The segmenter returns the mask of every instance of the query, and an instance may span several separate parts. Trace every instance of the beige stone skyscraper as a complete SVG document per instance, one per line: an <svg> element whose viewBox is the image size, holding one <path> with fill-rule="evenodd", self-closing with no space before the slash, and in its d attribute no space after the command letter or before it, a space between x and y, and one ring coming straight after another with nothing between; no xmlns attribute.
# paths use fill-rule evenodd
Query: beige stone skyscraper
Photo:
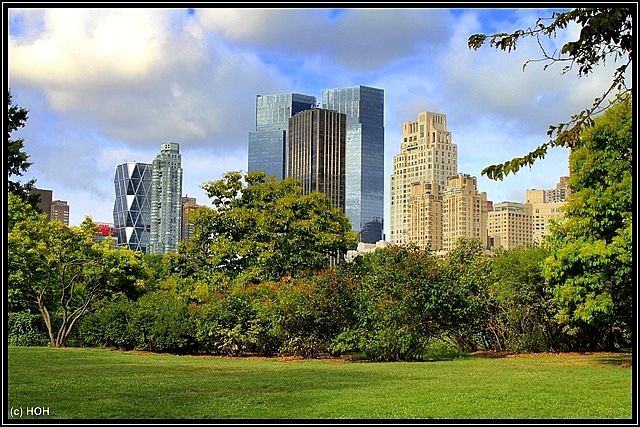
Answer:
<svg viewBox="0 0 640 427"><path fill-rule="evenodd" d="M484 247L487 248L487 192L478 192L476 178L467 174L460 174L449 178L447 187L443 193L443 251L448 252L454 249L459 238L476 238L480 239Z"/></svg>
<svg viewBox="0 0 640 427"><path fill-rule="evenodd" d="M442 197L439 191L439 185L435 183L420 182L412 183L411 194L408 201L407 238L409 242L415 243L418 248L423 249L429 248L434 251L441 251L443 247L442 233L443 229L442 220Z"/></svg>
<svg viewBox="0 0 640 427"><path fill-rule="evenodd" d="M447 129L445 114L424 111L418 114L417 120L403 123L402 138L399 154L393 157L393 168L390 184L390 206L389 233L388 240L394 244L408 244L408 205L411 194L412 184L419 182L432 182L438 184L440 193L446 188L448 177L457 175L457 145L453 144L451 134Z"/></svg>

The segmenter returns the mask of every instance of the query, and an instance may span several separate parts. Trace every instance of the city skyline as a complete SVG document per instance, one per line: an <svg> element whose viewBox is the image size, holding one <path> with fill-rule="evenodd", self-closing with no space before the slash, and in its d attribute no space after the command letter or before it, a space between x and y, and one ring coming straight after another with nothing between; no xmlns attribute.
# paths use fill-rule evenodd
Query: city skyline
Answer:
<svg viewBox="0 0 640 427"><path fill-rule="evenodd" d="M8 84L15 104L30 111L25 127L13 133L11 138L23 138L31 166L20 181L36 178L36 187L53 190L57 198L69 202L71 225L78 225L88 215L96 222L110 222L114 202L113 177L117 164L154 159L158 145L167 140L180 144L184 177L182 196L195 197L199 205L211 205L200 185L219 179L229 170L247 171L248 133L255 131L256 95L276 93L298 93L319 96L323 90L364 85L384 90L385 161L384 232L388 235L389 191L392 158L400 152L403 122L413 120L420 111L433 111L447 116L447 126L458 149L458 172L476 176L479 188L493 202L524 201L526 189L552 189L560 176L568 175L568 152L564 149L550 148L546 158L500 181L491 181L479 173L484 167L525 154L547 141L548 126L565 121L590 104L610 79L616 64L608 64L583 80L570 71L563 75L559 64L544 70L542 64L531 63L523 70L523 63L542 56L536 40L522 40L511 54L486 47L474 52L465 43L472 33L492 33L532 27L537 19L565 9L207 9L71 9L8 9ZM553 51L577 34L572 26L556 38L541 40Z"/></svg>

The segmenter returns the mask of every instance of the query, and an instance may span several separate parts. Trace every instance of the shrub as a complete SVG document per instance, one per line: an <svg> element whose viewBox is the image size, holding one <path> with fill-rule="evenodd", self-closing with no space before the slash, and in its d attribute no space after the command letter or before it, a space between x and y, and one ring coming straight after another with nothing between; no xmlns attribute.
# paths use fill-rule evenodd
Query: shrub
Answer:
<svg viewBox="0 0 640 427"><path fill-rule="evenodd" d="M48 344L49 340L43 318L40 314L33 314L26 311L18 312L8 313L8 344L19 346L43 346Z"/></svg>
<svg viewBox="0 0 640 427"><path fill-rule="evenodd" d="M97 347L117 348L121 350L131 350L135 348L136 342L135 329L132 324L134 315L136 308L135 302L129 301L126 296L118 293L113 300L105 302L92 313L88 314L83 320L73 338L80 346Z"/></svg>
<svg viewBox="0 0 640 427"><path fill-rule="evenodd" d="M135 336L136 350L146 350L154 352L188 353L193 345L193 330L187 304L181 297L172 292L159 291L146 294L136 302L132 320L132 325Z"/></svg>

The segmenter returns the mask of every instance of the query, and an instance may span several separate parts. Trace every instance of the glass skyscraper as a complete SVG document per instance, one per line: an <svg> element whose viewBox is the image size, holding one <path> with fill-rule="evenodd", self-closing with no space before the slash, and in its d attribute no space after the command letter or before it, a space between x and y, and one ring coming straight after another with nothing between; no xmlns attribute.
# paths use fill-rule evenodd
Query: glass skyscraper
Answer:
<svg viewBox="0 0 640 427"><path fill-rule="evenodd" d="M286 155L287 133L289 119L299 112L313 108L316 103L316 97L293 93L256 96L256 132L249 132L248 157L248 171L263 171L269 176L275 176L277 180L285 178L286 168L285 159Z"/></svg>
<svg viewBox="0 0 640 427"><path fill-rule="evenodd" d="M346 156L346 195L345 212L351 221L353 230L359 232L361 243L375 243L383 238L384 190L384 90L360 85L356 87L326 90L322 90L322 108L335 110L347 115Z"/></svg>
<svg viewBox="0 0 640 427"><path fill-rule="evenodd" d="M345 156L346 134L346 115L329 109L315 108L298 113L289 120L289 134L287 146L287 170L286 177L291 177L302 181L302 194L308 194L316 191L324 193L332 201L332 206L344 212L345 192Z"/></svg>
<svg viewBox="0 0 640 427"><path fill-rule="evenodd" d="M183 172L181 165L181 157L178 143L166 142L161 145L161 150L152 164L151 197L151 232L149 240L149 253L164 254L170 251L176 251L178 243L181 239L182 194Z"/></svg>
<svg viewBox="0 0 640 427"><path fill-rule="evenodd" d="M117 246L147 253L151 226L151 193L152 165L147 163L129 162L117 166L114 179L115 193L115 200L113 212L114 224L116 232Z"/></svg>

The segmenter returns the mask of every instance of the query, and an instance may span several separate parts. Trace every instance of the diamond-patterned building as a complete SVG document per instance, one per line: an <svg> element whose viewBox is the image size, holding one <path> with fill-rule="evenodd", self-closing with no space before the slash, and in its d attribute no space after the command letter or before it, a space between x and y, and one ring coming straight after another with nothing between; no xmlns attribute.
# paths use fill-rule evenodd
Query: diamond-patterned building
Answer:
<svg viewBox="0 0 640 427"><path fill-rule="evenodd" d="M117 166L114 179L115 191L115 200L113 214L118 247L123 247L147 253L151 228L151 197L152 165L147 163L129 162Z"/></svg>

